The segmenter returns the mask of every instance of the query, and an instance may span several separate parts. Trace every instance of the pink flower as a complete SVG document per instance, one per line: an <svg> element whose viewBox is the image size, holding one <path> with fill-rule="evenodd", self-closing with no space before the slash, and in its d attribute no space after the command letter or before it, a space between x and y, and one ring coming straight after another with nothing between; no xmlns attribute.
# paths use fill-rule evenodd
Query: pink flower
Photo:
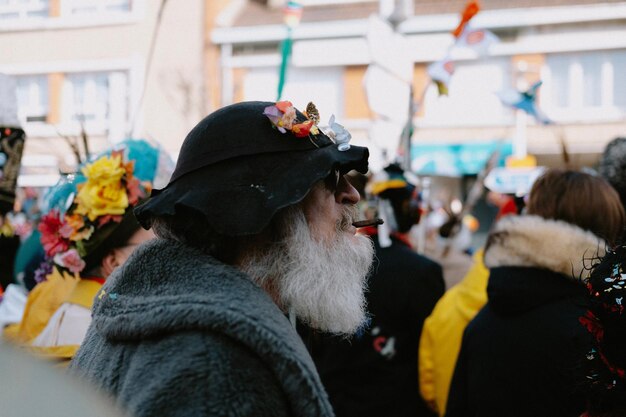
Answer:
<svg viewBox="0 0 626 417"><path fill-rule="evenodd" d="M103 215L105 216L101 216L98 220L98 227L101 227L106 224L110 222L114 222L119 223L122 221L123 217L122 215Z"/></svg>
<svg viewBox="0 0 626 417"><path fill-rule="evenodd" d="M286 133L286 129L283 129L285 128L279 126L279 123L281 118L283 114L277 107L273 105L274 106L269 106L264 109L264 115L266 115L270 120L274 126L276 126L281 133Z"/></svg>
<svg viewBox="0 0 626 417"><path fill-rule="evenodd" d="M291 130L297 115L296 111L291 102L287 101L276 102L276 105L269 106L264 109L264 113L281 133L286 133L287 130Z"/></svg>
<svg viewBox="0 0 626 417"><path fill-rule="evenodd" d="M129 203L132 207L138 203L139 199L144 197L145 195L140 187L140 181L136 177L132 177L127 180L126 187L128 191L128 195Z"/></svg>
<svg viewBox="0 0 626 417"><path fill-rule="evenodd" d="M59 265L69 270L73 273L79 273L85 268L86 264L82 258L81 258L76 249L71 249L63 253L58 253L54 258L54 262Z"/></svg>
<svg viewBox="0 0 626 417"><path fill-rule="evenodd" d="M74 230L72 226L67 223L64 223L62 227L60 228L58 232L61 237L65 239L69 239L74 233Z"/></svg>

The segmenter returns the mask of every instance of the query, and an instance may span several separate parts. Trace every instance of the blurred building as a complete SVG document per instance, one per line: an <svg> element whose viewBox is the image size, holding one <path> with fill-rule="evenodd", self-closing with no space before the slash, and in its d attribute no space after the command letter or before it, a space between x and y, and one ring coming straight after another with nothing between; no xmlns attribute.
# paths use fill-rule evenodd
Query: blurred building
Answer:
<svg viewBox="0 0 626 417"><path fill-rule="evenodd" d="M431 159L442 145L452 147L468 160L486 160L485 147L501 139L510 143L516 132L515 112L503 105L494 93L508 87L527 88L536 80L543 80L539 99L541 108L556 124L542 127L529 118L526 132L529 153L536 155L540 164L562 166L562 143L566 144L572 166L592 165L608 140L626 133L626 2L613 0L481 0L482 11L472 20L473 27L490 29L501 41L492 46L488 58L479 58L471 50L455 56L456 66L447 97L439 97L434 85L428 86L427 65L444 57L453 40L450 33L456 26L466 0L421 0L398 2L391 0L299 0L304 7L302 21L293 31L294 44L292 62L283 96L302 109L310 99L317 104L323 119L333 113L350 129L357 142L369 146L374 152L390 147L370 132L373 116L363 86L367 66L372 62L367 40L368 18L373 13L391 14L396 3L405 5L400 16L394 16L399 23L398 30L409 42L406 52L414 63L413 86L417 99L423 93L423 105L415 117L413 157ZM219 60L207 62L221 78L220 104L252 99L275 100L278 75L279 45L286 35L281 0L232 0L217 16L210 40L219 48ZM396 143L399 132L389 131L390 143ZM479 165L461 174L473 174Z"/></svg>
<svg viewBox="0 0 626 417"><path fill-rule="evenodd" d="M547 127L527 122L528 152L537 155L540 164L561 165L562 141L566 142L573 166L591 165L607 141L626 131L626 1L562 0L481 0L482 10L472 21L475 27L490 29L501 39L484 59L467 50L454 56L456 67L448 97L439 97L426 72L429 64L444 57L453 40L450 32L456 25L466 0L299 0L304 7L302 21L293 31L294 49L283 96L301 108L310 100L317 104L324 122L332 114L352 131L355 142L369 146L380 166L384 149L393 156L400 132L394 129L372 132L374 113L370 108L364 87L364 75L372 60L367 38L371 14L391 15L397 3L405 6L393 16L408 44L406 54L414 66L412 80L417 100L423 95L423 104L414 119L414 165L427 174L435 161L449 162L452 152L459 175L476 173L498 140L510 143L516 132L515 112L503 106L494 93L509 86L528 87L534 80L543 79L539 104L556 125ZM43 181L47 168L71 169L76 161L63 136L77 138L83 124L94 153L129 136L154 139L175 155L187 131L204 115L220 106L242 100L276 100L280 43L287 34L280 0L0 0L0 50L4 51L0 72L16 77L19 119L28 136L24 161L25 169L33 171L33 182ZM389 98L395 99L390 85ZM154 55L149 59L154 40Z"/></svg>
<svg viewBox="0 0 626 417"><path fill-rule="evenodd" d="M3 53L0 72L16 77L17 86L18 118L27 135L24 170L49 166L70 170L77 164L72 151L62 136L72 139L80 136L82 123L93 154L129 136L152 139L162 144L169 152L176 153L186 133L208 110L205 83L205 5L203 0L102 0L0 0L0 49ZM149 58L153 39L154 49L151 62ZM47 181L41 178L40 185Z"/></svg>

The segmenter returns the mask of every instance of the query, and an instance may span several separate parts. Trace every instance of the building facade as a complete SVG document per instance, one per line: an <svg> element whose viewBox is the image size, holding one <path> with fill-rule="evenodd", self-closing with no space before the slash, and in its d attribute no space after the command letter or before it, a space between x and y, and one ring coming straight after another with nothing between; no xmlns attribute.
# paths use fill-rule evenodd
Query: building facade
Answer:
<svg viewBox="0 0 626 417"><path fill-rule="evenodd" d="M170 153L176 154L186 133L207 111L204 43L206 30L205 2L201 0L169 1L153 0L0 0L0 50L4 51L0 72L14 77L17 85L18 117L28 137L23 161L26 168L46 165L66 171L75 169L76 159L66 140L79 137L83 128L89 139L90 152L96 153L128 137L151 139L159 143Z"/></svg>
<svg viewBox="0 0 626 417"><path fill-rule="evenodd" d="M439 96L427 73L428 64L443 59L453 42L452 31L466 2L462 0L433 0L429 1L406 1L397 29L407 42L404 52L413 63L412 86L420 106L414 117L413 153L414 167L418 173L422 167L415 159L427 155L420 151L443 145L470 147L496 141L511 143L520 130L517 114L502 104L496 93L508 88L526 89L539 79L543 81L538 100L542 110L554 123L546 127L528 118L522 129L528 152L536 156L540 165L563 166L563 149L569 154L569 166L592 165L608 141L626 134L626 2L610 0L521 0L506 2L495 0L481 0L482 9L472 21L473 27L491 30L500 40L490 48L488 55L480 57L471 50L459 51L453 57L456 69L450 83L448 96ZM372 14L390 15L396 3L392 0L300 0L304 7L302 21L293 31L293 55L283 96L303 108L309 100L316 103L323 117L332 113L351 130L357 142L369 146L378 167L395 152L401 131L391 129L373 134L376 116L369 106L364 81L367 67L374 62L367 38ZM252 99L275 100L278 76L279 44L287 36L282 14L283 2L271 0L232 0L217 19L210 38L220 52L220 60L208 63L217 66L221 77L220 104ZM394 100L394 89L389 85L390 100Z"/></svg>

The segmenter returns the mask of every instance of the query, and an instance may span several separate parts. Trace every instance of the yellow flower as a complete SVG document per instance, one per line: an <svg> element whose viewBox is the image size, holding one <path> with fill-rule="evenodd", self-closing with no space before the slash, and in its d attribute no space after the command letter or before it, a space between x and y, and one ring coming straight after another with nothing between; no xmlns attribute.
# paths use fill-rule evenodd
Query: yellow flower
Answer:
<svg viewBox="0 0 626 417"><path fill-rule="evenodd" d="M103 215L123 215L129 204L126 189L121 180L126 171L122 163L121 155L113 155L110 157L104 156L83 168L82 172L88 180L81 185L76 199L77 203L75 213L85 215L92 221Z"/></svg>

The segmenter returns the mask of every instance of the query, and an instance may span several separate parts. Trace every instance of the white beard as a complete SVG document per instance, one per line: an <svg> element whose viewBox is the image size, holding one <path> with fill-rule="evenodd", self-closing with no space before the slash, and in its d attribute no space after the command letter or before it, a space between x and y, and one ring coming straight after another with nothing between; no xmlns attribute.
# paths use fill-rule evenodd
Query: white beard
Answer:
<svg viewBox="0 0 626 417"><path fill-rule="evenodd" d="M282 223L283 238L266 249L246 257L240 268L260 285L271 293L281 308L294 314L306 324L316 329L335 334L352 334L364 323L366 316L366 303L365 299L366 279L373 260L374 251L371 239L360 235L354 236L343 231L352 223L355 210L347 207L342 220L337 225L337 235L331 242L323 241L318 242L312 238L306 218L299 206L285 210Z"/></svg>

